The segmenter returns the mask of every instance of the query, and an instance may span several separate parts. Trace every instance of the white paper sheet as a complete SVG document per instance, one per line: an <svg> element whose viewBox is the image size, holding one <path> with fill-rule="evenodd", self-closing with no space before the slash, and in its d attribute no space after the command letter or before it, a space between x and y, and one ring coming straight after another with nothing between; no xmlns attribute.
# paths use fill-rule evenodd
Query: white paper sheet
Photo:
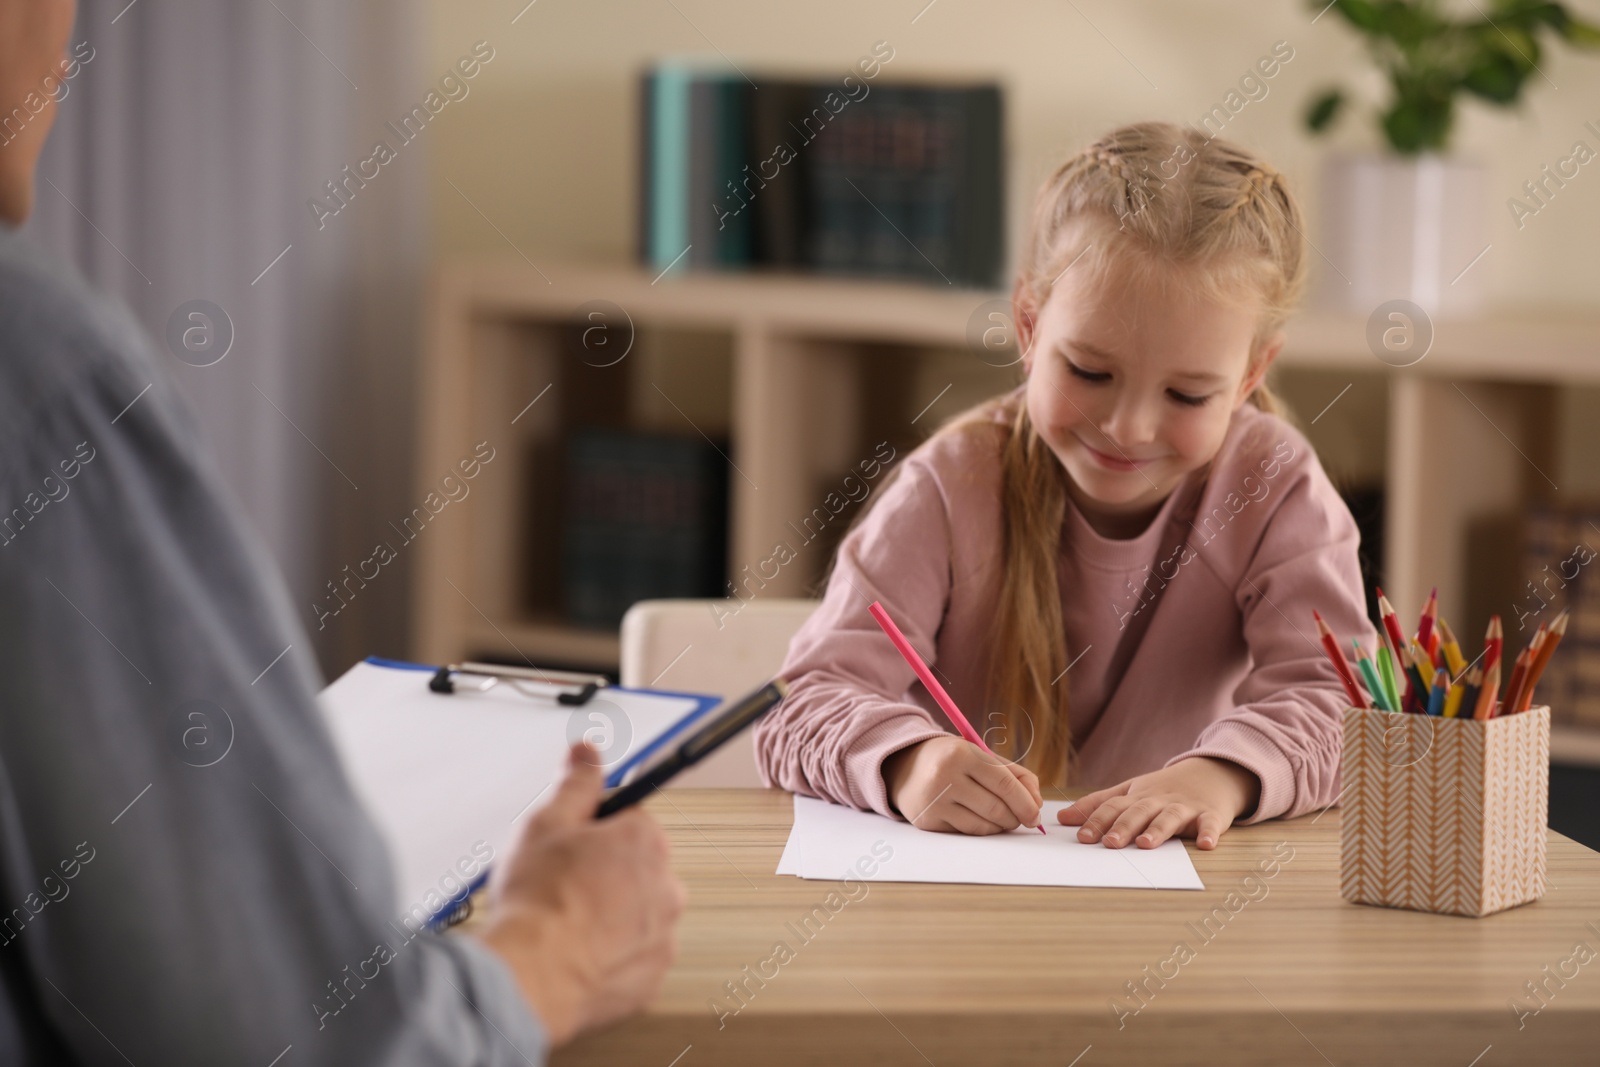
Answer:
<svg viewBox="0 0 1600 1067"><path fill-rule="evenodd" d="M1045 800L1042 816L1046 833L1023 827L1006 834L979 836L924 831L901 821L796 794L794 798L794 825L775 873L811 879L839 880L847 873L863 878L856 865L865 856L876 865L873 881L1203 890L1203 885L1181 841L1170 840L1152 850L1129 846L1118 850L1077 841L1077 828L1058 824L1055 814L1071 802ZM881 859L885 845L893 852L889 859Z"/></svg>
<svg viewBox="0 0 1600 1067"><path fill-rule="evenodd" d="M600 690L587 706L567 707L501 686L482 693L437 694L429 690L430 673L382 667L362 661L323 691L320 700L347 774L387 842L395 867L401 914L433 893L447 898L459 879L451 873L463 859L471 869L475 842L486 842L497 858L504 855L520 823L550 800L553 785L562 775L569 742L591 731L609 772L697 707L695 698Z"/></svg>

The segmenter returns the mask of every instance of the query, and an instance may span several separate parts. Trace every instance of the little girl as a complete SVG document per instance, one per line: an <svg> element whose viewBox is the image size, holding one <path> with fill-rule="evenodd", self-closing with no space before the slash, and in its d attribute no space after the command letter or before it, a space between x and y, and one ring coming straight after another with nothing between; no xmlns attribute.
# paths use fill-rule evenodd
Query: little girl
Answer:
<svg viewBox="0 0 1600 1067"><path fill-rule="evenodd" d="M989 835L1040 822L1040 781L1095 790L1058 815L1085 843L1154 847L1177 833L1210 850L1230 825L1320 810L1338 799L1343 689L1318 640L1311 609L1318 608L1341 639L1375 637L1365 616L1356 524L1303 436L1280 416L1264 377L1286 340L1281 328L1304 285L1303 219L1282 175L1241 147L1166 123L1121 127L1066 162L1042 188L1012 296L1024 384L959 416L908 456L840 547L822 604L794 638L781 670L792 692L754 731L758 760L767 784L906 819L924 829ZM867 611L878 599L993 749L1010 760L998 760L958 736Z"/></svg>

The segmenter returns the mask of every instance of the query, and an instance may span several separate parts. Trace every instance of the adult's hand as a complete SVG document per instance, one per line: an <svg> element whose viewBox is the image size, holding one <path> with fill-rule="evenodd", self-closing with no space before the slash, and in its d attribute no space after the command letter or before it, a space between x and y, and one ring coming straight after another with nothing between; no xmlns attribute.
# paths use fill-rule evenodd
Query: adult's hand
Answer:
<svg viewBox="0 0 1600 1067"><path fill-rule="evenodd" d="M686 901L685 889L668 867L669 846L663 830L638 806L599 821L593 817L603 790L603 773L596 750L581 742L570 750L568 772L550 803L530 819L522 836L490 876L489 892L491 920L481 939L507 961L554 1045L563 1044L580 1032L623 1018L643 1008L655 995L676 953L675 927Z"/></svg>

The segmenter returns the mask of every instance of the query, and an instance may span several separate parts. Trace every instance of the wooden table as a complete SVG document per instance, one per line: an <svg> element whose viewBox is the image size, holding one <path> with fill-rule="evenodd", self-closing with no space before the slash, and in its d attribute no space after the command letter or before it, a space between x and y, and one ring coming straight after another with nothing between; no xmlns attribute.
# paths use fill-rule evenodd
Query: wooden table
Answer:
<svg viewBox="0 0 1600 1067"><path fill-rule="evenodd" d="M712 1064L1047 1064L1082 1067L1116 1064L1450 1064L1456 1067L1600 1062L1600 855L1552 831L1549 840L1549 891L1543 900L1479 920L1347 904L1338 894L1339 811L1231 830L1211 853L1187 846L1206 888L1201 892L875 883L852 887L773 874L792 822L792 798L776 790L670 790L647 805L672 837L676 870L691 891L675 964L655 1005L642 1015L557 1051L551 1063L701 1067ZM808 941L795 935L799 921L819 904L825 917ZM1545 983L1543 1006L1526 988L1527 982ZM729 983L744 984L743 1004L729 992Z"/></svg>

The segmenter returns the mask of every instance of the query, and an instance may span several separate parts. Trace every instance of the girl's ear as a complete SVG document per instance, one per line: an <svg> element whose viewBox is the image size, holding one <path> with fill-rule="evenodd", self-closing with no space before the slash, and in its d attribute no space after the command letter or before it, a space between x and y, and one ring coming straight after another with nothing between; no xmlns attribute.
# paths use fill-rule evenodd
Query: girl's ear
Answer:
<svg viewBox="0 0 1600 1067"><path fill-rule="evenodd" d="M1240 392L1236 400L1235 407L1242 405L1263 382L1271 366L1280 353L1286 342L1287 337L1285 331L1279 330L1264 340L1254 357L1251 369L1241 383Z"/></svg>
<svg viewBox="0 0 1600 1067"><path fill-rule="evenodd" d="M1019 276L1014 284L1012 296L1014 330L1025 374L1031 374L1032 360L1031 351L1037 328L1037 309L1027 288Z"/></svg>

